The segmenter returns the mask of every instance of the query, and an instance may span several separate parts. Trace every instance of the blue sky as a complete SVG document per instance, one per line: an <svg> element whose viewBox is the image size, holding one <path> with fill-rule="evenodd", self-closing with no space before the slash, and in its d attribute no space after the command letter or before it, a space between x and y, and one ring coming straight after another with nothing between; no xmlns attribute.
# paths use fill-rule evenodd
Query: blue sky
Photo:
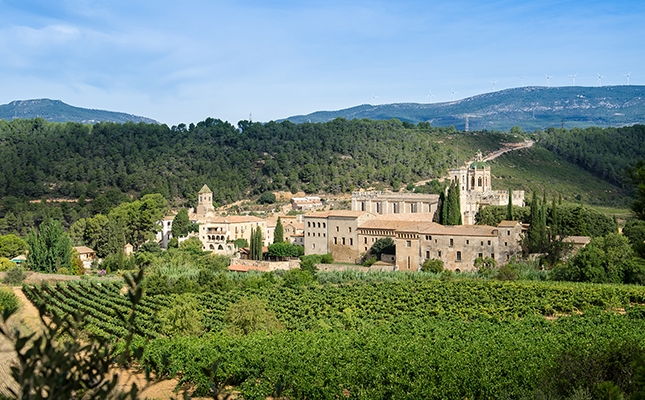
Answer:
<svg viewBox="0 0 645 400"><path fill-rule="evenodd" d="M602 85L626 84L629 71L631 84L645 84L645 1L442 1L268 1L62 0L0 0L0 105L15 100L38 98L58 99L76 106L126 112L153 118L169 125L202 121L209 116L235 123L252 115L253 121L268 121L321 110L334 110L362 104L450 101L454 89L456 99L493 91L492 80L497 90L523 85L547 85L545 74L551 75L550 86L571 86L574 73L576 85L598 86L598 73L603 74Z"/></svg>

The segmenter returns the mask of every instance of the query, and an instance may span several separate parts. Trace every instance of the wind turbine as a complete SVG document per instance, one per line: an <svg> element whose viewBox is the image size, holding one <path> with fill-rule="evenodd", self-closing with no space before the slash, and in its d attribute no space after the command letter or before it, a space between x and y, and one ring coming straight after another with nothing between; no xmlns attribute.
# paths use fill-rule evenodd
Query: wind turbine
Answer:
<svg viewBox="0 0 645 400"><path fill-rule="evenodd" d="M430 98L430 102L432 102L432 97L434 97L434 96L431 91L432 90L429 90L429 94L425 97L428 98Z"/></svg>
<svg viewBox="0 0 645 400"><path fill-rule="evenodd" d="M545 73L546 79L547 87L550 87L550 78L554 77L552 76L550 76Z"/></svg>
<svg viewBox="0 0 645 400"><path fill-rule="evenodd" d="M606 76L602 76L598 73L597 72L598 77L598 81L600 88L602 85L602 78Z"/></svg>
<svg viewBox="0 0 645 400"><path fill-rule="evenodd" d="M376 98L377 100L378 96L377 96L372 93L371 92L372 96L372 101L374 102Z"/></svg>
<svg viewBox="0 0 645 400"><path fill-rule="evenodd" d="M492 83L493 87L493 91L495 91L495 86L498 81L499 80L491 81L493 80L489 81Z"/></svg>
<svg viewBox="0 0 645 400"><path fill-rule="evenodd" d="M459 92L453 91L455 90L451 88L452 93L451 95L451 99L454 100L454 95Z"/></svg>
<svg viewBox="0 0 645 400"><path fill-rule="evenodd" d="M627 74L623 74L627 79L627 85L630 85L630 76L632 72L631 72Z"/></svg>
<svg viewBox="0 0 645 400"><path fill-rule="evenodd" d="M577 75L577 73L573 74L575 75L570 75L568 76L572 78L572 86L575 86L575 78Z"/></svg>

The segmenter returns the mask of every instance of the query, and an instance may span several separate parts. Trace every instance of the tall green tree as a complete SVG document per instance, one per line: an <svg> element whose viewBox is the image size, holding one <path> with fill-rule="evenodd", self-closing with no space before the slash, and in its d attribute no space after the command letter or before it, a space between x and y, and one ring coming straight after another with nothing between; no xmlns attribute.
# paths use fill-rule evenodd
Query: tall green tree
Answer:
<svg viewBox="0 0 645 400"><path fill-rule="evenodd" d="M446 208L444 212L442 209L442 215L445 215L445 221L442 223L445 225L462 225L462 220L460 206L460 191L458 183L453 183L449 186L448 192L445 203L446 203Z"/></svg>
<svg viewBox="0 0 645 400"><path fill-rule="evenodd" d="M631 208L635 215L641 220L645 220L645 160L640 160L632 167L627 169L627 175L629 179L634 186L636 191L635 196L636 200L632 204Z"/></svg>
<svg viewBox="0 0 645 400"><path fill-rule="evenodd" d="M190 221L188 215L187 208L182 208L176 215L173 220L171 231L173 237L184 237L188 235L190 227Z"/></svg>
<svg viewBox="0 0 645 400"><path fill-rule="evenodd" d="M63 267L69 268L71 259L71 242L69 237L64 231L61 223L56 220L49 220L42 223L38 229L32 228L27 238L27 242L29 247L29 252L27 258L27 263L32 270L42 272L52 273Z"/></svg>
<svg viewBox="0 0 645 400"><path fill-rule="evenodd" d="M276 243L280 243L284 242L284 229L280 217L278 217L274 233L274 244Z"/></svg>
<svg viewBox="0 0 645 400"><path fill-rule="evenodd" d="M511 221L513 220L513 208L512 199L512 190L509 186L508 193L508 202L507 207L506 220Z"/></svg>
<svg viewBox="0 0 645 400"><path fill-rule="evenodd" d="M10 259L24 253L27 249L27 243L22 239L13 234L8 234L10 235L0 236L0 257L4 257Z"/></svg>
<svg viewBox="0 0 645 400"><path fill-rule="evenodd" d="M161 220L168 207L167 202L164 197L159 194L146 194L139 200L122 204L111 211L108 217L116 222L118 226L123 227L126 242L132 244L136 249L147 240L152 239L159 229L158 221Z"/></svg>

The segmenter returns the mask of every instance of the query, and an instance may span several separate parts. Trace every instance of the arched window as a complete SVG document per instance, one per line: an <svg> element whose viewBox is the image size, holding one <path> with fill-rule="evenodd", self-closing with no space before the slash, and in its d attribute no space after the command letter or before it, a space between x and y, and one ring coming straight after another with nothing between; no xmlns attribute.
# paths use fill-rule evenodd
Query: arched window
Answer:
<svg viewBox="0 0 645 400"><path fill-rule="evenodd" d="M223 246L221 245L219 245L218 248L218 250L223 250Z"/></svg>
<svg viewBox="0 0 645 400"><path fill-rule="evenodd" d="M214 250L214 246L212 243L210 246L210 250Z"/></svg>
<svg viewBox="0 0 645 400"><path fill-rule="evenodd" d="M311 223L309 222L307 222L307 226L310 227L311 227Z"/></svg>
<svg viewBox="0 0 645 400"><path fill-rule="evenodd" d="M478 179L478 186L481 187L482 185L482 179L480 176Z"/></svg>
<svg viewBox="0 0 645 400"><path fill-rule="evenodd" d="M474 187L475 186L475 182L474 177L471 177L471 187Z"/></svg>

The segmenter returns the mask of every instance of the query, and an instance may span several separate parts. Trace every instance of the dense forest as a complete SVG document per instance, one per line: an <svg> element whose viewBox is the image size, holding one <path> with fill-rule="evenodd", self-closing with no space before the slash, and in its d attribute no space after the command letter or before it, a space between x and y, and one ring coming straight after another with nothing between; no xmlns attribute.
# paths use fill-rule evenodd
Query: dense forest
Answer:
<svg viewBox="0 0 645 400"><path fill-rule="evenodd" d="M410 125L398 121L336 120L326 123L297 125L289 122L260 124L243 121L237 126L210 118L196 124L172 126L138 123L100 123L93 125L49 123L41 119L0 121L0 197L7 196L37 198L43 197L94 198L108 189L117 189L124 193L160 193L167 198L193 198L197 190L206 182L214 192L214 202L221 204L231 202L270 190L282 190L339 193L380 183L387 187L438 176L457 163L457 153L453 148L459 140L461 161L470 158L477 149L488 150L498 148L500 142L511 140L510 136L498 133L482 135L459 133L452 128L433 128L428 124Z"/></svg>
<svg viewBox="0 0 645 400"><path fill-rule="evenodd" d="M635 125L630 127L614 128L601 128L593 127L585 129L574 128L570 130L562 129L550 129L539 135L540 144L570 162L579 166L597 176L619 186L623 186L625 182L625 172L627 168L634 165L638 160L645 159L645 125Z"/></svg>

